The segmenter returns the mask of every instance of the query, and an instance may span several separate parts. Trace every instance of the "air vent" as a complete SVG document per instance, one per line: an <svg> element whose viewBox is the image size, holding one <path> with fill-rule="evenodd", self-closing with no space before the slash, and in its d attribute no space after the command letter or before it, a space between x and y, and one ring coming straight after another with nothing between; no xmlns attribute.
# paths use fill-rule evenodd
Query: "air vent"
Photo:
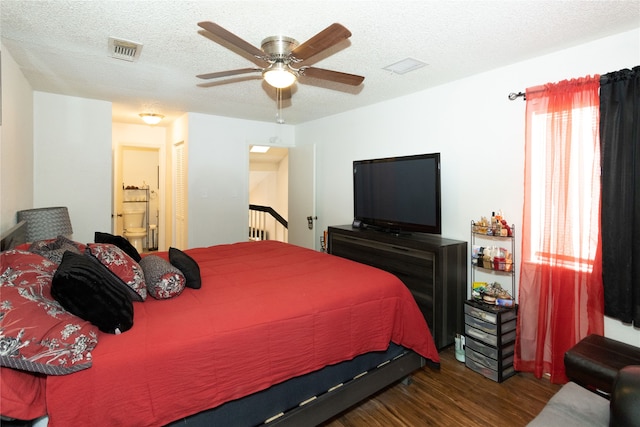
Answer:
<svg viewBox="0 0 640 427"><path fill-rule="evenodd" d="M383 68L383 69L391 72L397 74L401 75L420 68L426 66L427 64L421 61L411 58L407 58L400 61Z"/></svg>
<svg viewBox="0 0 640 427"><path fill-rule="evenodd" d="M135 42L109 37L108 45L109 55L114 58L128 61L133 62L139 58L142 47L142 44Z"/></svg>

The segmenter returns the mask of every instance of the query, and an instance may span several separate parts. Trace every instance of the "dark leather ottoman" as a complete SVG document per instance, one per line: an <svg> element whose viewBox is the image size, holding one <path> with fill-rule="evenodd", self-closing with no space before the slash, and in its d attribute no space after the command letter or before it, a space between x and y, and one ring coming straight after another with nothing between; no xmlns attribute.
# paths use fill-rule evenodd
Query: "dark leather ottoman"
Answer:
<svg viewBox="0 0 640 427"><path fill-rule="evenodd" d="M631 365L640 365L640 348L598 335L589 335L565 353L564 360L566 374L569 379L587 388L599 390L606 393L611 393L616 376L621 368Z"/></svg>
<svg viewBox="0 0 640 427"><path fill-rule="evenodd" d="M610 409L610 426L636 426L640 425L640 366L628 366L621 369L616 379L613 392L611 396Z"/></svg>

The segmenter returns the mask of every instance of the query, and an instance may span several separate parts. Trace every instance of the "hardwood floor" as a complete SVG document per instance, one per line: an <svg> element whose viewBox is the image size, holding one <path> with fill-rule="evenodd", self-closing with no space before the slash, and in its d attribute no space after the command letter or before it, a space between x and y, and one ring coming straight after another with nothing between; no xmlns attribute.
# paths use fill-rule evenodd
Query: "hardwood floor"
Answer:
<svg viewBox="0 0 640 427"><path fill-rule="evenodd" d="M524 426L538 414L552 395L561 387L553 384L546 379L538 380L532 374L519 373L501 383L496 383L474 372L455 359L453 345L440 353L441 367L438 372L427 367L413 374L411 385L399 383L386 389L357 406L324 424L323 427L408 427L431 426L507 426L511 427Z"/></svg>

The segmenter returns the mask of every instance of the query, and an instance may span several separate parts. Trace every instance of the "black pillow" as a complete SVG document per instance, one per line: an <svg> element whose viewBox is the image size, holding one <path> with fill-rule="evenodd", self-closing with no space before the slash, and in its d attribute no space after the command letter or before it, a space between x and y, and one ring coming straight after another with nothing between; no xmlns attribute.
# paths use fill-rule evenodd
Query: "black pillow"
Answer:
<svg viewBox="0 0 640 427"><path fill-rule="evenodd" d="M112 244L120 248L136 262L140 262L141 258L140 254L134 246L125 238L121 236L116 236L108 233L100 232L95 232L94 239L94 243L107 243Z"/></svg>
<svg viewBox="0 0 640 427"><path fill-rule="evenodd" d="M97 326L103 332L118 334L129 330L133 324L133 305L125 288L102 264L88 256L68 251L63 254L62 260L52 279L51 294L67 311Z"/></svg>
<svg viewBox="0 0 640 427"><path fill-rule="evenodd" d="M181 271L185 277L186 281L185 286L190 288L197 289L201 288L201 275L199 267L196 261L191 257L182 251L171 246L168 253L170 263Z"/></svg>

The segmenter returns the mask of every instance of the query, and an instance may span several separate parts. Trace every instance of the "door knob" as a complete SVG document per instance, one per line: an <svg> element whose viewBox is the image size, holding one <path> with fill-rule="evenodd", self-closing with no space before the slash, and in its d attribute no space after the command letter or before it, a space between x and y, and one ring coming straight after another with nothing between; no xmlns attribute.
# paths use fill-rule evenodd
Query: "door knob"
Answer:
<svg viewBox="0 0 640 427"><path fill-rule="evenodd" d="M313 221L316 220L317 220L317 216L313 217L312 216L308 216L307 219L308 223L308 227L311 231L313 228Z"/></svg>

